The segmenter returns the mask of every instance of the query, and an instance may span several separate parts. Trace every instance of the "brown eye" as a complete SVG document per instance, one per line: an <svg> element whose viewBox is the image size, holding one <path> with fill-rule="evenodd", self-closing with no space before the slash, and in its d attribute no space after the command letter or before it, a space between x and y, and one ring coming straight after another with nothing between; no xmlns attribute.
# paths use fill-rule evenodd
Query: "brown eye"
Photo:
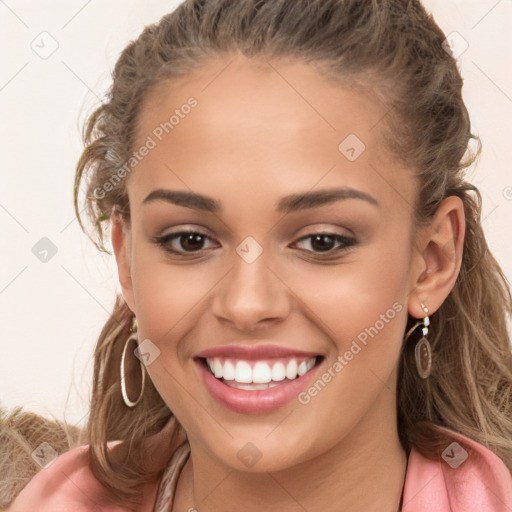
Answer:
<svg viewBox="0 0 512 512"><path fill-rule="evenodd" d="M320 251L327 251L332 250L335 244L335 238L329 235L320 234L322 235L315 235L311 237L311 244L314 249Z"/></svg>
<svg viewBox="0 0 512 512"><path fill-rule="evenodd" d="M181 231L154 238L153 242L162 247L164 251L176 255L182 256L199 254L207 249L204 246L206 241L214 240L206 234L196 231ZM334 233L315 233L301 238L295 243L299 243L308 240L312 249L304 249L305 251L321 256L325 253L327 256L338 255L348 250L357 243L357 239Z"/></svg>
<svg viewBox="0 0 512 512"><path fill-rule="evenodd" d="M355 238L347 237L346 236L333 233L316 233L301 238L298 242L306 240L310 240L310 245L312 249L307 252L320 253L331 253L338 254L348 249L352 246L356 245L357 242ZM341 244L341 247L335 248L336 244L337 243Z"/></svg>
<svg viewBox="0 0 512 512"><path fill-rule="evenodd" d="M195 231L179 231L181 232L171 233L155 239L153 241L162 247L167 252L180 255L200 253L205 250L204 246L205 240L211 240L210 237L203 233Z"/></svg>
<svg viewBox="0 0 512 512"><path fill-rule="evenodd" d="M187 233L185 234L181 234L178 239L181 247L187 251L199 250L203 248L204 238L202 234L196 233Z"/></svg>

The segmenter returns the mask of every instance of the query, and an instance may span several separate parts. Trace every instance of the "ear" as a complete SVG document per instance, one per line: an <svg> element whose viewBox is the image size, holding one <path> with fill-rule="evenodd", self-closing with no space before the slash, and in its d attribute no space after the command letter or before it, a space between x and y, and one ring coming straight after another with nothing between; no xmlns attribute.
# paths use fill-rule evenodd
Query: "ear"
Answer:
<svg viewBox="0 0 512 512"><path fill-rule="evenodd" d="M444 301L454 286L461 266L465 232L465 221L464 206L462 200L456 196L449 196L442 201L437 210L430 225L419 233L416 242L416 248L413 257L413 270L408 309L410 315L416 318L423 318L426 314L421 307L421 302L429 308L429 315L436 311Z"/></svg>
<svg viewBox="0 0 512 512"><path fill-rule="evenodd" d="M122 289L122 293L125 301L134 314L136 314L131 273L131 260L130 256L131 246L131 234L129 224L117 213L113 212L111 218L111 239L117 264L119 281Z"/></svg>

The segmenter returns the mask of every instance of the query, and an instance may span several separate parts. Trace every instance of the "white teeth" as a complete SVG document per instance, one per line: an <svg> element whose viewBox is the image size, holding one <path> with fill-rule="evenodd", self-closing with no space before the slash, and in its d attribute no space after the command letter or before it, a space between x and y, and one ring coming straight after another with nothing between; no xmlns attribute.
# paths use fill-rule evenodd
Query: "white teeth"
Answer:
<svg viewBox="0 0 512 512"><path fill-rule="evenodd" d="M277 362L272 366L271 379L272 381L276 381L276 382L284 380L286 377L286 369L283 363L281 362Z"/></svg>
<svg viewBox="0 0 512 512"><path fill-rule="evenodd" d="M213 372L216 378L222 377L223 373L223 366L220 360L218 359L214 359L213 362ZM210 364L210 368L212 368L211 363Z"/></svg>
<svg viewBox="0 0 512 512"><path fill-rule="evenodd" d="M256 384L262 384L269 383L272 379L271 370L268 364L261 362L257 362L254 367L252 371L252 382Z"/></svg>
<svg viewBox="0 0 512 512"><path fill-rule="evenodd" d="M217 378L222 378L222 377L226 380L235 380L235 368L233 364L229 361L226 361L222 368L222 375Z"/></svg>
<svg viewBox="0 0 512 512"><path fill-rule="evenodd" d="M255 390L265 390L279 385L280 384L276 382L272 382L264 384L242 384L238 383L235 381L227 381L226 384L231 387L239 389L248 390L250 391Z"/></svg>
<svg viewBox="0 0 512 512"><path fill-rule="evenodd" d="M287 364L286 369L286 377L289 379L295 379L297 375L297 362L294 358Z"/></svg>
<svg viewBox="0 0 512 512"><path fill-rule="evenodd" d="M209 368L211 372L216 378L228 381L233 381L232 387L239 387L242 389L266 389L274 383L278 383L286 379L293 380L303 375L312 369L315 365L316 361L316 356L306 360L301 359L299 365L296 358L289 359L286 364L282 361L278 361L271 363L264 361L256 361L252 368L249 362L241 360L237 361L231 360L223 360L216 357L206 359ZM247 385L248 386L237 386L236 383Z"/></svg>
<svg viewBox="0 0 512 512"><path fill-rule="evenodd" d="M306 361L305 363L303 360L298 367L298 372L299 376L300 376L304 375L307 371Z"/></svg>
<svg viewBox="0 0 512 512"><path fill-rule="evenodd" d="M235 372L235 376L234 380L240 383L246 383L248 384L252 382L252 371L250 366L247 362L243 361L239 361L236 365Z"/></svg>

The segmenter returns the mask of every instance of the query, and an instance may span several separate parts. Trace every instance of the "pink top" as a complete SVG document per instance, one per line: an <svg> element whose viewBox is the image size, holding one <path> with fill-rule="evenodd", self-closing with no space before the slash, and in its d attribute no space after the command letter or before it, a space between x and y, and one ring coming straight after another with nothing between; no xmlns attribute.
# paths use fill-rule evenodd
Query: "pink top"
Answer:
<svg viewBox="0 0 512 512"><path fill-rule="evenodd" d="M502 460L486 447L452 430L445 429L455 441L443 451L442 460L432 461L424 457L413 447L409 455L403 498L402 512L510 512L512 508L512 476ZM128 508L108 504L108 492L93 476L87 465L87 446L81 446L62 454L44 469L38 472L5 512L84 512L94 510L100 512L129 512ZM144 488L144 503L134 512L168 512L172 510L172 503L179 474L187 459L190 451L188 443L183 443L174 453L165 471L159 488L157 482Z"/></svg>

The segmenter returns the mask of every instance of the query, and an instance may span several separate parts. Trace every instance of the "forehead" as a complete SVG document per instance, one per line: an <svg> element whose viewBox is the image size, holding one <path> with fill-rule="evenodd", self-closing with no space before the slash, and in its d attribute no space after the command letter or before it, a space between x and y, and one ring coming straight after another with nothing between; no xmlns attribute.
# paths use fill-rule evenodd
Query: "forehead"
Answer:
<svg viewBox="0 0 512 512"><path fill-rule="evenodd" d="M341 77L338 83L328 79L309 64L298 61L251 59L238 54L216 59L182 77L162 81L147 96L143 102L138 120L138 136L143 136L186 103L189 97L197 98L199 108L195 109L191 122L206 129L234 128L241 127L245 130L256 129L262 137L263 124L267 132L278 131L283 135L294 135L297 130L307 129L313 135L331 136L334 140L342 135L347 129L356 132L370 144L377 143L379 130L373 130L386 114L387 106L378 101L375 95L366 94L355 87L349 87L350 81ZM173 128L172 135L176 141L183 132L183 123L179 130Z"/></svg>
<svg viewBox="0 0 512 512"><path fill-rule="evenodd" d="M144 101L138 117L136 149L150 139L153 147L138 165L130 179L136 183L131 193L141 200L157 185L204 192L214 190L220 192L237 184L241 203L246 192L255 195L290 193L294 188L301 191L314 188L343 185L357 187L390 202L396 201L398 194L413 201L414 187L412 178L387 151L383 133L383 120L388 108L371 95L326 79L311 66L300 62L254 60L237 55L217 59L176 80L166 80L159 84Z"/></svg>

